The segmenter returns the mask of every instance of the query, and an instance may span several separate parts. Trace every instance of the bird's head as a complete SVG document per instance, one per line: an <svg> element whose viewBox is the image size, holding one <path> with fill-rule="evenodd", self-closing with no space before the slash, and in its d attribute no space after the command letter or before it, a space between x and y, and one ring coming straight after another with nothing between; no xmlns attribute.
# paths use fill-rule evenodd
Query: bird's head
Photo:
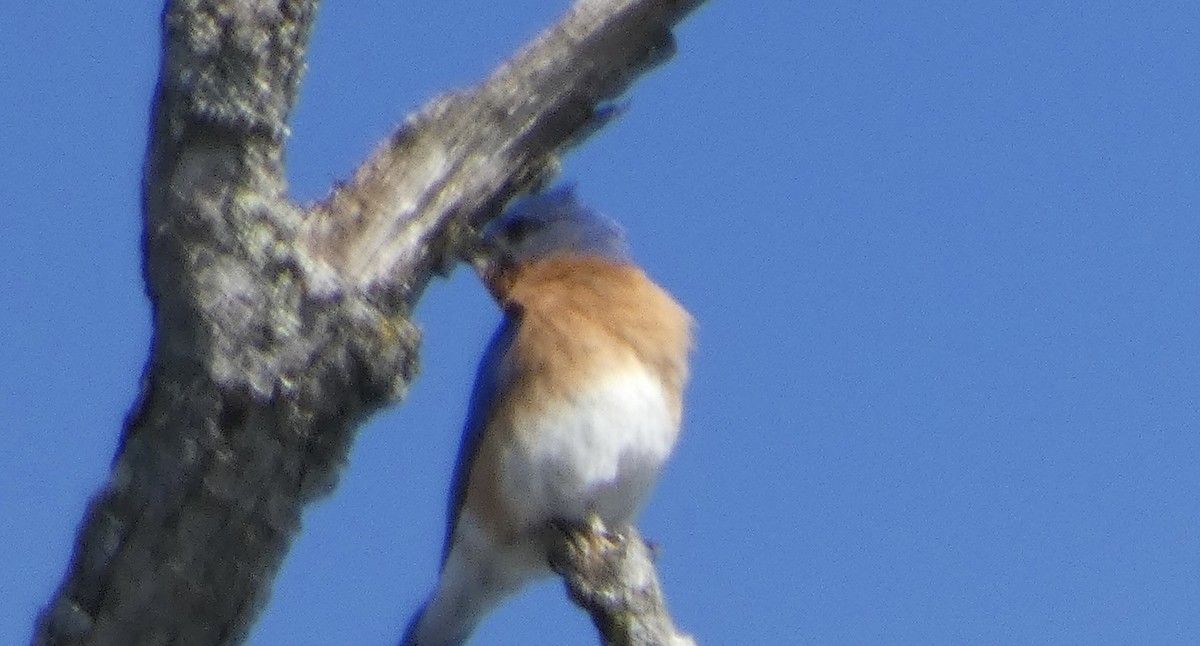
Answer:
<svg viewBox="0 0 1200 646"><path fill-rule="evenodd" d="M484 230L480 244L470 260L484 281L495 293L497 282L514 269L522 265L562 255L598 257L620 262L629 262L630 254L623 230L615 221L581 205L570 186L521 199Z"/></svg>

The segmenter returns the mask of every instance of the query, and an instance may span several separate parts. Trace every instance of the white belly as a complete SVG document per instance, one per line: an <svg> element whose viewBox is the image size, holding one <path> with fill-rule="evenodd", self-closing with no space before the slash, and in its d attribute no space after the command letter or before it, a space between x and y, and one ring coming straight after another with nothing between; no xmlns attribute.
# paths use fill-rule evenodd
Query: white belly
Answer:
<svg viewBox="0 0 1200 646"><path fill-rule="evenodd" d="M558 519L581 522L594 510L610 527L630 522L653 485L662 466L674 446L678 433L678 422L659 380L645 371L635 370L600 382L561 405L541 411L518 423L516 442L502 460L502 483L506 499L516 502L513 511L518 522L531 526Z"/></svg>

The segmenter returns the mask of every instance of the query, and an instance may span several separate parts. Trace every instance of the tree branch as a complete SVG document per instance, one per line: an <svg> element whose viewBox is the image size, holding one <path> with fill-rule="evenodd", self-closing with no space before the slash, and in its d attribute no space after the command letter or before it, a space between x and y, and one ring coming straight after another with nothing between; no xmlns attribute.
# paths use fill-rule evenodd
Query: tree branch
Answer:
<svg viewBox="0 0 1200 646"><path fill-rule="evenodd" d="M506 202L552 172L559 155L604 122L603 103L620 95L634 79L672 52L670 28L703 0L585 0L473 91L437 99L390 136L346 183L309 210L288 200L282 159L288 118L297 95L317 0L175 0L163 13L163 58L153 110L143 183L144 273L154 316L154 336L139 400L128 418L110 478L88 505L65 580L37 622L36 644L233 644L241 641L263 606L275 574L297 532L304 506L334 486L360 422L381 406L399 400L415 375L419 334L407 317L434 272L452 267L471 231L496 215Z"/></svg>
<svg viewBox="0 0 1200 646"><path fill-rule="evenodd" d="M627 527L619 533L610 533L596 515L591 517L589 527L564 529L558 542L552 545L551 565L564 579L568 593L574 603L590 614L605 646L695 646L695 641L689 636L679 633L670 617L654 566L651 550L633 527Z"/></svg>

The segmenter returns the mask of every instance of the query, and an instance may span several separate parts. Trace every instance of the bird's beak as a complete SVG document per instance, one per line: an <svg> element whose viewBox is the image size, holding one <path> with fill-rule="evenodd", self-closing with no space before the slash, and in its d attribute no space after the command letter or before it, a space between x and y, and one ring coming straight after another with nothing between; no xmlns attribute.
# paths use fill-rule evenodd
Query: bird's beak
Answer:
<svg viewBox="0 0 1200 646"><path fill-rule="evenodd" d="M503 303L505 299L511 277L512 265L506 254L503 243L487 236L481 236L471 244L462 254L463 259L472 266L483 284L497 301Z"/></svg>
<svg viewBox="0 0 1200 646"><path fill-rule="evenodd" d="M478 234L469 242L465 246L462 253L462 258L471 265L485 286L490 290L494 289L494 282L500 269L502 253L495 239L483 234Z"/></svg>
<svg viewBox="0 0 1200 646"><path fill-rule="evenodd" d="M466 246L462 255L463 259L471 265L479 276L486 281L487 276L492 272L495 264L496 250L485 238L479 237Z"/></svg>

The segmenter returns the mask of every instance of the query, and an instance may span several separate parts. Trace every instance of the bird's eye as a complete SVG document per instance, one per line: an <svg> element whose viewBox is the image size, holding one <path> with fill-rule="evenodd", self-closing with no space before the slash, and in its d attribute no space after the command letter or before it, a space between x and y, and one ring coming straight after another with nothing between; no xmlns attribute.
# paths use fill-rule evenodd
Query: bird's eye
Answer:
<svg viewBox="0 0 1200 646"><path fill-rule="evenodd" d="M535 223L527 219L519 218L508 223L505 228L505 237L512 243L522 243L536 228Z"/></svg>

